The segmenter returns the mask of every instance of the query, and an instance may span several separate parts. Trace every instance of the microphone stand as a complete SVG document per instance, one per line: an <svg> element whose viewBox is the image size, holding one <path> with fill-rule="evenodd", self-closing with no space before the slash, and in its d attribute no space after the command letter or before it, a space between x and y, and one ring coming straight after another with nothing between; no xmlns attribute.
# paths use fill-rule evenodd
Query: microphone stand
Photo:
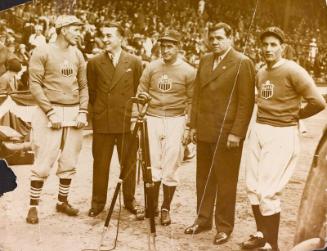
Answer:
<svg viewBox="0 0 327 251"><path fill-rule="evenodd" d="M149 229L148 246L148 250L156 250L156 244L155 240L156 234L155 222L154 197L154 184L152 178L149 143L148 140L148 131L147 122L145 117L146 113L151 97L146 93L141 93L136 97L132 98L133 103L139 103L143 104L143 109L139 112L135 126L132 133L132 137L127 149L126 154L135 152L139 146L141 149L141 160L140 162L143 175L144 187L145 211L145 217L149 219ZM111 218L117 199L119 193L123 182L129 176L132 171L131 164L134 160L132 157L125 157L122 162L122 166L118 182L115 189L109 210L107 215L102 233L98 251L103 250L101 249L105 234L108 230L108 228Z"/></svg>

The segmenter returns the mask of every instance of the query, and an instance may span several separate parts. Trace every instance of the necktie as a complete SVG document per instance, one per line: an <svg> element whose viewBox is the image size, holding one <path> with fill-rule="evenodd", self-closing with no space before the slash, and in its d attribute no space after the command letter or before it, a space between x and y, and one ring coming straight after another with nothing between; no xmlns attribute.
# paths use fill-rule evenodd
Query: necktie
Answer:
<svg viewBox="0 0 327 251"><path fill-rule="evenodd" d="M220 56L216 56L214 60L213 69L214 70L215 70L217 66L218 66L222 59L222 57Z"/></svg>
<svg viewBox="0 0 327 251"><path fill-rule="evenodd" d="M116 65L115 64L114 56L112 55L114 54L108 53L109 58L115 68Z"/></svg>

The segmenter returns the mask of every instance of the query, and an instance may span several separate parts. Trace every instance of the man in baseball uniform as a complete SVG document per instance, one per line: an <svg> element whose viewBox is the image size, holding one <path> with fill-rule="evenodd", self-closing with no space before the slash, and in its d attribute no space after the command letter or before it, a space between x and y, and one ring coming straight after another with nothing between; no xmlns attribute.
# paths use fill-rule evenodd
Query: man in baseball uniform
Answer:
<svg viewBox="0 0 327 251"><path fill-rule="evenodd" d="M152 173L155 186L155 203L156 213L158 216L158 200L161 182L163 183L163 202L161 208L161 225L168 225L172 222L169 214L170 206L178 181L178 168L182 160L184 151L183 144L187 143L188 134L189 128L187 127L186 114L190 113L190 108L193 90L193 83L195 76L195 69L191 66L179 58L181 35L177 30L169 30L162 35L159 39L162 58L152 61L145 69L140 80L140 84L138 88L138 93L143 92L147 92L152 98L147 112L148 132Z"/></svg>
<svg viewBox="0 0 327 251"><path fill-rule="evenodd" d="M58 202L56 206L57 211L75 217L78 213L78 209L73 208L67 201L71 181L76 171L76 166L82 145L82 128L86 125L87 119L88 93L86 75L86 66L81 52L75 47L80 31L81 21L74 16L59 16L56 21L56 31L58 35L56 42L51 44L37 47L34 51L29 63L29 83L31 92L36 101L38 106L32 120L32 140L35 157L34 164L31 171L30 198L30 208L26 220L29 224L34 224L38 223L38 204L43 184L56 160L58 157L58 168L56 173L59 178L59 187Z"/></svg>
<svg viewBox="0 0 327 251"><path fill-rule="evenodd" d="M282 190L288 182L294 170L299 153L299 119L305 119L319 112L325 108L325 103L323 98L319 93L312 78L303 68L294 62L281 58L284 45L284 32L277 27L268 27L261 35L262 50L266 65L258 71L256 78L256 85L258 90L256 122L250 132L249 137L249 152L246 158L246 178L248 197L251 204L257 228L257 233L251 236L249 240L242 243L242 249L278 250L278 233L280 218L280 198ZM306 105L301 107L302 98L306 101Z"/></svg>

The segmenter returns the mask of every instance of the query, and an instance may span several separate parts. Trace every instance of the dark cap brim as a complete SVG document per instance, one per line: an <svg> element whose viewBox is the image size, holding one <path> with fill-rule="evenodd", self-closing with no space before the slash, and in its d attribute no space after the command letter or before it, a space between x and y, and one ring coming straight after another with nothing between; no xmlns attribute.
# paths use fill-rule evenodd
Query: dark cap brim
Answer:
<svg viewBox="0 0 327 251"><path fill-rule="evenodd" d="M70 24L69 25L83 26L82 25L84 24L81 22L74 22ZM68 26L68 25L67 24L67 26Z"/></svg>
<svg viewBox="0 0 327 251"><path fill-rule="evenodd" d="M280 40L283 44L284 40L285 39L278 34L274 32L268 31L265 32L260 35L260 40L262 41L265 37L269 36L273 36Z"/></svg>
<svg viewBox="0 0 327 251"><path fill-rule="evenodd" d="M57 28L61 28L69 26L75 26L73 25L77 26L81 26L84 24L81 22L75 22L67 24L66 24L59 27Z"/></svg>

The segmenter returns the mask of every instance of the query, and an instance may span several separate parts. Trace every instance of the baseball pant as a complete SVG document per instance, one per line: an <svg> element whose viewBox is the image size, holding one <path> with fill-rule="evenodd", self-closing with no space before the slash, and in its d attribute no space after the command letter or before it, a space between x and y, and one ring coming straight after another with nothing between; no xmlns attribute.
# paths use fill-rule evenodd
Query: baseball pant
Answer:
<svg viewBox="0 0 327 251"><path fill-rule="evenodd" d="M45 180L48 176L51 169L58 157L58 168L56 173L59 178L66 179L71 179L76 172L76 167L79 155L82 145L83 136L82 129L78 129L73 127L65 127L58 130L51 129L49 126L49 120L43 111L38 106L34 112L32 119L32 129L31 134L32 142L32 146L35 156L34 164L31 171L31 180ZM78 114L79 108L78 106L70 107L61 107L57 106L53 108L62 121L69 122L74 121Z"/></svg>
<svg viewBox="0 0 327 251"><path fill-rule="evenodd" d="M152 172L152 177L154 182L160 181L164 184L168 186L177 186L179 181L178 174L178 167L179 167L183 157L184 148L182 144L182 138L184 133L185 125L185 116L171 117L161 117L147 116L148 130L149 145L150 149L150 153Z"/></svg>
<svg viewBox="0 0 327 251"><path fill-rule="evenodd" d="M281 127L276 127L264 124L255 123L249 134L248 152L245 163L246 167L246 180L248 197L252 205L259 205L262 215L267 216L281 212L280 203L280 198L282 190L285 187L292 175L296 164L299 153L299 134L297 126Z"/></svg>

